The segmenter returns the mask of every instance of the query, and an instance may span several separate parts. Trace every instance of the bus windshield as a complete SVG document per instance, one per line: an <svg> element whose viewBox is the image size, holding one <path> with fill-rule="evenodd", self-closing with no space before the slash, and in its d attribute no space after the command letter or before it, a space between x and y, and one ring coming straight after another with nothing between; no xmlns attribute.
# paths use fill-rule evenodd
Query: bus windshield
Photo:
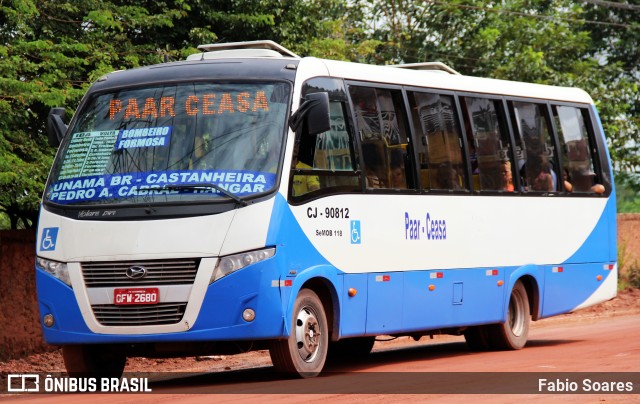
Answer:
<svg viewBox="0 0 640 404"><path fill-rule="evenodd" d="M247 196L267 192L274 188L279 166L291 86L285 83L220 83L198 82L161 85L121 90L97 95L88 100L65 139L53 168L44 198L46 202L69 205L176 203L238 200Z"/></svg>

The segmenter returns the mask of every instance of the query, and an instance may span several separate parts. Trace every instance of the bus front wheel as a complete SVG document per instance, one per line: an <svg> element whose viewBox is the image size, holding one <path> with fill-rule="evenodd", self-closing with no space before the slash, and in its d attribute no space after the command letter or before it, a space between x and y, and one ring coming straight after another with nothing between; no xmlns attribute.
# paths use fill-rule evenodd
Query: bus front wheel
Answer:
<svg viewBox="0 0 640 404"><path fill-rule="evenodd" d="M526 289L519 280L514 286L510 296L506 323L492 325L490 329L490 338L491 344L495 349L508 350L515 350L523 348L527 342L530 322L530 307Z"/></svg>
<svg viewBox="0 0 640 404"><path fill-rule="evenodd" d="M65 345L62 349L62 354L66 370L69 376L76 377L82 377L95 376L103 378L121 378L126 364L126 356L112 349L99 345Z"/></svg>
<svg viewBox="0 0 640 404"><path fill-rule="evenodd" d="M277 340L272 342L269 351L274 367L279 371L305 378L317 376L323 369L327 357L328 337L328 327L325 312L321 300L311 289L302 289L296 298L294 306L292 324L290 335L286 340Z"/></svg>

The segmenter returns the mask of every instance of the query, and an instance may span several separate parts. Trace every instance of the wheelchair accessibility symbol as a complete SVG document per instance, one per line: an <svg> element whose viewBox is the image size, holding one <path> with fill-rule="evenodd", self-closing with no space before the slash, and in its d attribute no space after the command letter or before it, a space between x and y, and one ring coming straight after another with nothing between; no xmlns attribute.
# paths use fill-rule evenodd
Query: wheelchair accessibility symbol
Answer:
<svg viewBox="0 0 640 404"><path fill-rule="evenodd" d="M352 220L351 223L351 231L350 229L351 237L351 244L361 244L361 232L360 221L358 220Z"/></svg>
<svg viewBox="0 0 640 404"><path fill-rule="evenodd" d="M44 228L43 230L42 237L40 243L40 251L51 251L55 250L57 239L58 232L59 228L54 227L52 228Z"/></svg>

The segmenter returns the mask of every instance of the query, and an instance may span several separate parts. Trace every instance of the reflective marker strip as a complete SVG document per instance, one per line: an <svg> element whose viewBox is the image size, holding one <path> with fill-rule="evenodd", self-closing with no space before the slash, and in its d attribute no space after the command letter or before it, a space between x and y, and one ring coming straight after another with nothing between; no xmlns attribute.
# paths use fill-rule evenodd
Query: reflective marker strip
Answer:
<svg viewBox="0 0 640 404"><path fill-rule="evenodd" d="M603 268L605 270L613 270L615 267L615 265L613 264L605 264Z"/></svg>
<svg viewBox="0 0 640 404"><path fill-rule="evenodd" d="M272 287L291 287L292 285L292 280L285 280L281 281L277 280L272 280Z"/></svg>
<svg viewBox="0 0 640 404"><path fill-rule="evenodd" d="M486 276L497 276L499 273L500 272L496 269L492 269L494 270L486 270Z"/></svg>
<svg viewBox="0 0 640 404"><path fill-rule="evenodd" d="M563 271L563 267L552 267L552 272L555 273L562 273Z"/></svg>
<svg viewBox="0 0 640 404"><path fill-rule="evenodd" d="M390 280L390 275L377 275L375 279L377 283L378 282L389 282Z"/></svg>
<svg viewBox="0 0 640 404"><path fill-rule="evenodd" d="M440 279L444 277L444 273L442 272L433 272L431 273L430 274L430 279Z"/></svg>

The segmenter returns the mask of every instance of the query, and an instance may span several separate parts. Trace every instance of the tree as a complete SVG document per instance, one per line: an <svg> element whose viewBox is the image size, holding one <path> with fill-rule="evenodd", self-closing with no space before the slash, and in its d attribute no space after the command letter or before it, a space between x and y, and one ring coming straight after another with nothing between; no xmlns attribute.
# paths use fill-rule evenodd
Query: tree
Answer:
<svg viewBox="0 0 640 404"><path fill-rule="evenodd" d="M382 44L371 61L375 63L402 63L428 61L443 61L462 73L469 75L583 88L592 95L599 110L615 169L628 173L625 183L640 184L640 135L640 100L638 86L640 75L640 0L613 2L602 0L512 0L493 1L479 0L428 1L416 2L405 0L368 0L366 6L370 17L368 32Z"/></svg>
<svg viewBox="0 0 640 404"><path fill-rule="evenodd" d="M6 215L11 228L28 228L36 225L39 200L55 150L46 144L45 121L50 107L67 106L69 117L90 84L108 72L183 58L196 51L196 46L203 43L272 39L299 54L378 64L443 61L465 74L560 85L579 86L590 92L598 105L616 169L629 172L640 171L639 138L640 100L638 96L640 25L640 0L624 0L616 3L603 0L433 0L417 2L408 0L251 0L247 1L233 0L91 0L83 1L7 0L0 3L0 216Z"/></svg>
<svg viewBox="0 0 640 404"><path fill-rule="evenodd" d="M583 0L585 20L600 22L587 24L592 41L588 52L608 66L613 67L609 73L606 87L602 94L611 100L602 109L608 108L603 124L611 142L611 153L617 169L632 174L625 177L625 182L633 184L636 189L640 189L640 154L637 149L640 144L640 101L638 85L640 77L640 0L626 0L615 2L600 0Z"/></svg>
<svg viewBox="0 0 640 404"><path fill-rule="evenodd" d="M69 116L90 84L108 72L183 58L196 50L198 44L221 41L226 42L260 39L272 39L302 54L310 54L322 44L327 52L334 43L316 39L330 36L335 25L331 20L345 11L345 2L340 0L323 0L319 2L300 0L203 1L167 0L162 1L100 0L50 2L42 0L10 0L0 4L0 214L7 214L11 228L28 228L36 225L39 200L55 150L47 145L45 133L46 117L50 108L62 106L69 109Z"/></svg>
<svg viewBox="0 0 640 404"><path fill-rule="evenodd" d="M39 201L55 150L47 145L45 131L46 117L50 108L56 106L75 107L91 82L107 72L162 61L161 53L145 34L151 30L158 31L173 25L174 20L185 15L187 7L180 0L171 4L148 2L157 12L140 6L138 2L107 2L98 0L62 2L51 2L39 0L11 0L8 5L0 4L0 119L0 212L8 216L11 228L28 228L36 225Z"/></svg>

